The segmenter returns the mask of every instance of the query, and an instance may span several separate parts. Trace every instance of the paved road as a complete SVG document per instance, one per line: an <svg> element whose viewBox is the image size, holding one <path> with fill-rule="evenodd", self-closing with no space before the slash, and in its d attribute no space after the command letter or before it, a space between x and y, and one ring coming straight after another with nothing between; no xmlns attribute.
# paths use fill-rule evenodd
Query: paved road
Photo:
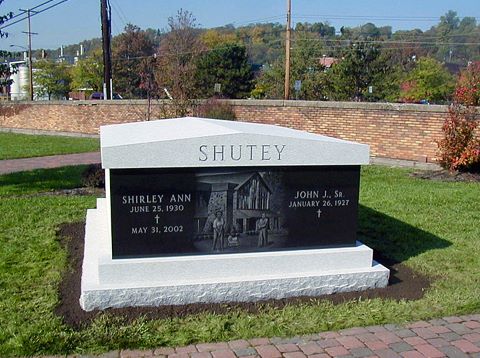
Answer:
<svg viewBox="0 0 480 358"><path fill-rule="evenodd" d="M236 358L240 357L249 358L257 357L266 358L320 358L341 357L346 358L359 357L404 358L446 357L455 358L471 357L480 358L480 314L472 315L448 317L426 321L421 321L403 326L391 324L377 326L354 328L333 332L327 332L306 336L290 338L260 338L248 340L240 340L210 344L202 344L173 348L160 348L149 350L129 350L113 351L99 356L106 358L166 357L171 358ZM80 357L95 357L82 355Z"/></svg>
<svg viewBox="0 0 480 358"><path fill-rule="evenodd" d="M1 160L0 163L0 175L16 172L45 168L53 168L65 166L85 164L92 164L101 162L100 152L92 152L88 153L85 153L62 155L28 158L23 159Z"/></svg>

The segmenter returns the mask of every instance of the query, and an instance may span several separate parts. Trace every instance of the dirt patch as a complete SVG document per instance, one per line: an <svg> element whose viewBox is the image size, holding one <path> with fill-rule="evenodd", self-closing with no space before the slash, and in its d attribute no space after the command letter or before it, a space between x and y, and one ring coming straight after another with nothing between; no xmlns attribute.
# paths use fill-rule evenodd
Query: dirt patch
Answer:
<svg viewBox="0 0 480 358"><path fill-rule="evenodd" d="M430 280L426 277L413 271L403 264L385 258L377 253L374 258L391 270L389 286L385 288L372 289L361 292L340 293L315 297L302 297L277 300L269 300L253 303L194 304L178 306L168 306L133 308L110 309L103 311L116 316L122 317L126 322L130 322L141 316L151 319L175 317L180 317L205 312L224 313L239 309L251 313L256 313L266 306L281 308L288 305L312 302L312 299L327 300L337 304L352 300L378 298L382 298L398 300L416 300L422 298L426 289L430 286ZM65 323L72 327L77 329L89 324L101 311L84 312L79 305L81 275L84 246L84 230L85 222L62 225L58 232L59 240L68 252L68 260L70 265L59 288L60 302L54 313L62 317Z"/></svg>
<svg viewBox="0 0 480 358"><path fill-rule="evenodd" d="M480 182L480 173L471 173L454 171L442 170L435 170L431 171L423 171L413 172L410 176L422 179L439 181L456 182Z"/></svg>

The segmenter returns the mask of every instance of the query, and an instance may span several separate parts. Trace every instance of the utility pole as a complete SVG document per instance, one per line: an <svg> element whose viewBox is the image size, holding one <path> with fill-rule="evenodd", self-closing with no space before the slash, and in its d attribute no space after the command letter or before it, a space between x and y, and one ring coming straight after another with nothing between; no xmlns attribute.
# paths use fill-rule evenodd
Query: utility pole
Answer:
<svg viewBox="0 0 480 358"><path fill-rule="evenodd" d="M36 11L33 11L29 9L23 10L25 9L18 9L24 13L27 12L28 24L28 31L26 32L24 31L22 32L28 35L28 56L29 78L29 93L30 101L33 101L34 97L33 82L33 72L32 49L32 35L38 35L38 33L32 32L31 31L31 13Z"/></svg>
<svg viewBox="0 0 480 358"><path fill-rule="evenodd" d="M102 37L103 53L104 75L104 100L112 99L112 75L111 52L111 46L110 42L111 38L111 9L108 0L100 0L101 9Z"/></svg>
<svg viewBox="0 0 480 358"><path fill-rule="evenodd" d="M289 101L290 93L290 58L291 36L291 0L287 0L287 15L286 38L286 42L285 47L286 45L285 72L285 82L284 99Z"/></svg>

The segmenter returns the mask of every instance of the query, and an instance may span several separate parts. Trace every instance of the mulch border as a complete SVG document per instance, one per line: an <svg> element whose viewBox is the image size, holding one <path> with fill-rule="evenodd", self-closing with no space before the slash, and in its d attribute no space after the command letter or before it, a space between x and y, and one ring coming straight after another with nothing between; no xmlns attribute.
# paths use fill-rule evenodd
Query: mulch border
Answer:
<svg viewBox="0 0 480 358"><path fill-rule="evenodd" d="M339 293L314 297L301 297L276 300L268 300L256 302L240 302L208 304L192 304L177 306L173 305L154 307L138 307L114 308L101 311L95 311L87 312L82 310L79 304L81 278L84 246L85 222L62 224L57 233L57 236L62 246L67 250L69 266L65 273L59 287L59 303L55 310L55 314L63 319L66 324L75 329L80 329L89 325L95 318L104 313L117 317L128 323L140 317L145 317L149 319L159 319L177 317L183 317L207 312L221 314L239 310L255 314L268 307L281 309L285 306L310 303L314 300L327 300L335 304L339 304L349 301L379 298L397 300L417 300L422 298L425 292L431 285L431 279L415 271L403 264L387 258L376 253L374 259L391 270L389 285L385 288L370 289L365 291L357 292Z"/></svg>

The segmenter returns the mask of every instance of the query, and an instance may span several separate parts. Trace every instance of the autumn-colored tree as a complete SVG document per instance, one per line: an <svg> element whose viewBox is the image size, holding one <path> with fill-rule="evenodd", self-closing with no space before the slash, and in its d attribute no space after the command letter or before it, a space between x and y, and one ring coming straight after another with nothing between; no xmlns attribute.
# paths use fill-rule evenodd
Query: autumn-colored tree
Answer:
<svg viewBox="0 0 480 358"><path fill-rule="evenodd" d="M439 150L439 163L445 168L450 170L469 171L480 171L480 137L475 133L478 126L478 120L475 107L456 105L450 106L447 119L446 119L442 128L444 136L441 140L437 142Z"/></svg>
<svg viewBox="0 0 480 358"><path fill-rule="evenodd" d="M470 63L465 70L462 71L456 86L454 97L457 102L464 105L471 106L480 106L480 61L475 61L477 62Z"/></svg>
<svg viewBox="0 0 480 358"><path fill-rule="evenodd" d="M480 137L477 131L479 124L479 119L476 107L480 102L480 62L476 62L468 65L466 69L462 71L457 83L454 96L455 104L450 107L448 116L444 123L443 128L444 137L437 142L439 150L440 164L444 167L451 170L470 171L480 171Z"/></svg>
<svg viewBox="0 0 480 358"><path fill-rule="evenodd" d="M140 73L144 72L149 63L149 59L155 54L155 50L153 42L150 35L136 26L131 24L127 24L123 33L115 37L112 42L112 67L114 82L114 87L115 91L120 93L125 98L146 98L146 91L140 87L141 79Z"/></svg>

